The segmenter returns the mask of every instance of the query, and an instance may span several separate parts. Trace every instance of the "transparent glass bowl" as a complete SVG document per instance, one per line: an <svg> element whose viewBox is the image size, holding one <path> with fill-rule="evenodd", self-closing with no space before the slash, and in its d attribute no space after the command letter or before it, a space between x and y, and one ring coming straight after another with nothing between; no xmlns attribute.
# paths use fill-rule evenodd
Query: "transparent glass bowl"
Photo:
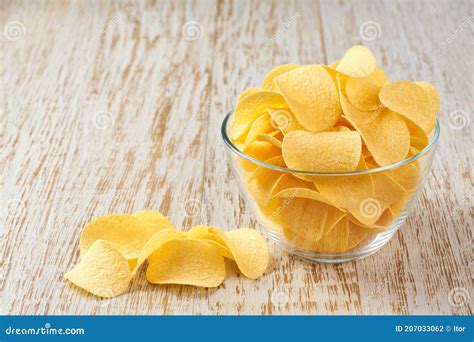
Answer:
<svg viewBox="0 0 474 342"><path fill-rule="evenodd" d="M391 165L360 171L341 173L308 172L291 169L257 160L239 150L229 139L229 128L233 112L227 114L222 124L221 131L232 169L241 193L264 228L264 234L282 248L288 252L309 260L327 263L335 263L351 261L369 256L386 244L404 222L414 206L423 184L429 173L440 132L438 121L429 142L424 149L405 160ZM296 184L296 189L284 190L285 184ZM372 183L374 191L367 193L367 182ZM325 199L332 199L329 205ZM304 187L298 184L304 182Z"/></svg>

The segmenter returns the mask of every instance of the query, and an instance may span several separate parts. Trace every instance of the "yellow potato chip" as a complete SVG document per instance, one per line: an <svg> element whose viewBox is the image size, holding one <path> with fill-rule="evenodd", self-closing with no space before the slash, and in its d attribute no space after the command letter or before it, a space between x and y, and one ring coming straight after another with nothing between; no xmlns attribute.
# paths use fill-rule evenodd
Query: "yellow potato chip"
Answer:
<svg viewBox="0 0 474 342"><path fill-rule="evenodd" d="M364 122L363 116L370 112L362 112L350 104L342 89L340 93L343 110L347 118L359 132L367 147L379 166L383 166L398 162L405 159L408 153L410 146L410 134L407 126L404 120L397 114L387 109L380 110L372 113L372 115L368 115Z"/></svg>
<svg viewBox="0 0 474 342"><path fill-rule="evenodd" d="M289 241L293 243L297 247L312 250L314 245L321 239L325 230L325 220L329 206L325 203L305 198L299 198L295 197L290 199L286 205L282 208L281 215L281 224L285 235Z"/></svg>
<svg viewBox="0 0 474 342"><path fill-rule="evenodd" d="M335 226L313 246L312 250L321 253L341 253L347 250L349 246L349 228L350 223L347 218L343 218L337 222Z"/></svg>
<svg viewBox="0 0 474 342"><path fill-rule="evenodd" d="M434 127L436 120L436 112L434 114L428 93L425 89L413 82L405 81L398 81L384 86L379 93L379 99L386 107L397 113L406 117L428 134Z"/></svg>
<svg viewBox="0 0 474 342"><path fill-rule="evenodd" d="M319 176L314 179L314 181L321 194L337 207L345 209L357 208L364 199L370 198L373 196L374 190L372 178L370 174L362 174L364 175L336 176ZM367 169L362 155L356 169L358 171Z"/></svg>
<svg viewBox="0 0 474 342"><path fill-rule="evenodd" d="M251 279L256 279L264 274L268 266L269 260L269 253L267 243L265 239L260 233L253 229L247 228L241 228L224 232L224 240L238 267L244 276Z"/></svg>
<svg viewBox="0 0 474 342"><path fill-rule="evenodd" d="M237 102L237 103L241 101L242 99L251 94L257 93L258 92L262 90L262 89L255 87L250 87L252 88L248 88L243 91L242 92L239 96Z"/></svg>
<svg viewBox="0 0 474 342"><path fill-rule="evenodd" d="M406 192L401 186L385 174L382 172L378 172L371 175L374 185L374 189L373 196L362 201L358 207L349 209L349 211L361 224L370 226L376 223L383 213L390 205L404 196Z"/></svg>
<svg viewBox="0 0 474 342"><path fill-rule="evenodd" d="M160 212L155 210L144 210L136 212L131 215L136 218L142 222L151 226L157 231L163 229L174 229L173 224L169 221L167 217Z"/></svg>
<svg viewBox="0 0 474 342"><path fill-rule="evenodd" d="M343 172L354 171L358 164L361 154L362 145L360 135L356 132L324 132L316 133L304 131L293 131L284 136L282 147L282 153L284 161L289 168L305 171L326 172ZM315 177L310 175L294 174L299 178L310 180Z"/></svg>
<svg viewBox="0 0 474 342"><path fill-rule="evenodd" d="M262 84L262 88L265 90L278 92L279 91L274 81L275 78L280 75L295 69L299 67L299 65L293 64L284 64L276 67L269 72L265 77Z"/></svg>
<svg viewBox="0 0 474 342"><path fill-rule="evenodd" d="M207 226L199 225L201 226L196 226L191 228L191 230L187 232L187 236L190 238L205 240L215 245L219 252L222 256L233 260L233 256L226 244L223 234L219 229L215 227Z"/></svg>
<svg viewBox="0 0 474 342"><path fill-rule="evenodd" d="M142 249L139 254L137 262L133 268L133 274L135 274L138 269L149 256L158 249L165 243L172 240L185 238L187 236L182 232L175 229L165 229L158 232L151 236Z"/></svg>
<svg viewBox="0 0 474 342"><path fill-rule="evenodd" d="M99 240L95 240L89 247L84 255L82 255L81 260L76 266L65 274L65 279L93 294L102 297L111 297L119 295L127 290L131 277L131 273L128 262L120 252L111 244L105 241Z"/></svg>
<svg viewBox="0 0 474 342"><path fill-rule="evenodd" d="M408 194L406 195L395 202L391 204L391 206L389 207L390 213L391 211L393 217L398 217L398 216L405 207L406 205L406 203L409 197Z"/></svg>
<svg viewBox="0 0 474 342"><path fill-rule="evenodd" d="M305 128L310 131L317 132L331 128L337 121L341 114L341 109L338 98L337 89L332 78L326 70L320 65L307 65L280 75L275 78L275 82L288 103L289 107L299 123Z"/></svg>
<svg viewBox="0 0 474 342"><path fill-rule="evenodd" d="M294 130L300 130L304 129L298 122L294 116L289 109L276 109L268 108L267 110L271 118L272 122L272 126L279 129L283 134L287 133Z"/></svg>
<svg viewBox="0 0 474 342"><path fill-rule="evenodd" d="M298 188L303 188L311 190L317 190L315 186L312 182L306 181L296 177L292 174L288 173L284 173L283 175L273 190L273 197L277 197L277 195L279 192L291 189Z"/></svg>
<svg viewBox="0 0 474 342"><path fill-rule="evenodd" d="M361 244L369 235L373 233L370 229L365 227L359 226L351 222L349 222L349 229L348 244L346 248L346 250L350 250L355 248Z"/></svg>
<svg viewBox="0 0 474 342"><path fill-rule="evenodd" d="M376 62L375 57L371 51L367 48L363 46L358 45L353 47L348 50L340 61L336 68L337 71L341 73L350 77L357 78L365 78L371 75L374 71L376 67Z"/></svg>
<svg viewBox="0 0 474 342"><path fill-rule="evenodd" d="M267 112L267 108L275 108L273 109L287 108L288 106L284 98L279 93L268 91L260 91L253 93L246 96L239 102L237 104L234 111L230 135L233 140L237 140L238 139L249 130L250 126L256 118Z"/></svg>
<svg viewBox="0 0 474 342"><path fill-rule="evenodd" d="M146 271L146 276L149 282L157 284L176 284L191 285L205 287L217 287L222 283L225 277L225 265L224 260L215 247L207 242L195 239L176 239L163 243L148 259L148 267Z"/></svg>
<svg viewBox="0 0 474 342"><path fill-rule="evenodd" d="M274 136L279 132L272 132L269 134L261 134L257 135L256 140L260 141L264 141L269 143L279 148L281 148L282 144L282 142Z"/></svg>
<svg viewBox="0 0 474 342"><path fill-rule="evenodd" d="M419 150L421 150L425 148L428 144L429 143L429 139L426 133L418 126L408 119L404 120L407 126L410 136L410 145L414 147Z"/></svg>
<svg viewBox="0 0 474 342"><path fill-rule="evenodd" d="M276 129L272 126L271 119L270 115L266 114L262 114L262 115L255 119L255 120L250 127L250 128L245 138L244 143L244 149L251 143L255 141L258 135L264 133L268 133L275 130Z"/></svg>
<svg viewBox="0 0 474 342"><path fill-rule="evenodd" d="M277 156L281 155L281 148L267 142L261 141L254 141L242 150L249 156L259 161L266 161L271 158ZM239 158L239 162L245 169L250 171L254 170L259 166L255 162L251 161L241 158Z"/></svg>
<svg viewBox="0 0 474 342"><path fill-rule="evenodd" d="M130 215L124 215L114 214L105 216L95 219L86 225L81 235L80 246L81 256L85 255L90 246L97 240L102 240L106 241L115 247L119 252L123 254L126 259L134 259L138 258L139 253L149 238L155 233L160 230L162 226L156 226L144 223L140 220Z"/></svg>
<svg viewBox="0 0 474 342"><path fill-rule="evenodd" d="M256 168L254 172L250 176L247 180L247 188L250 194L255 200L258 204L262 205L266 205L271 198L273 193L274 189L283 175L283 173L278 171L273 170L262 166ZM271 160L275 160L277 157Z"/></svg>
<svg viewBox="0 0 474 342"><path fill-rule="evenodd" d="M436 119L438 112L439 112L441 103L440 102L440 98L438 93L435 87L431 84L427 82L413 82L417 85L424 89L427 94L429 99L430 109L430 117L434 117ZM428 134L435 126L435 122L432 121L432 126L427 127L429 131Z"/></svg>
<svg viewBox="0 0 474 342"><path fill-rule="evenodd" d="M420 179L421 177L421 173L418 161L414 161L394 169L384 171L385 175L386 175L400 185L407 193L415 190L419 184Z"/></svg>
<svg viewBox="0 0 474 342"><path fill-rule="evenodd" d="M373 73L366 78L354 78L348 77L345 84L345 92L348 99L352 105L362 111L371 111L383 106L379 99L378 95L382 87L388 83L388 79L381 68L377 67Z"/></svg>

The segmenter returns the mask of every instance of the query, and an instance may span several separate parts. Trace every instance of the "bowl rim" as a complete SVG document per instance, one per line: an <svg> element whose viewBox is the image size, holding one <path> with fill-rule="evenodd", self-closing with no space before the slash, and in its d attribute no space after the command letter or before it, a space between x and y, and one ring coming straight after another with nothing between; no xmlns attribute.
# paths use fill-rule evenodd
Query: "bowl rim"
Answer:
<svg viewBox="0 0 474 342"><path fill-rule="evenodd" d="M221 126L221 134L225 144L232 152L245 159L259 166L277 171L289 173L294 173L306 175L331 176L342 176L357 175L370 174L395 169L408 164L422 157L435 147L440 135L440 126L439 121L437 118L434 132L431 137L430 143L423 149L416 154L407 159L398 162L372 169L346 172L319 172L298 170L279 166L267 163L254 158L239 150L231 141L227 133L228 124L234 111L232 110L226 114Z"/></svg>

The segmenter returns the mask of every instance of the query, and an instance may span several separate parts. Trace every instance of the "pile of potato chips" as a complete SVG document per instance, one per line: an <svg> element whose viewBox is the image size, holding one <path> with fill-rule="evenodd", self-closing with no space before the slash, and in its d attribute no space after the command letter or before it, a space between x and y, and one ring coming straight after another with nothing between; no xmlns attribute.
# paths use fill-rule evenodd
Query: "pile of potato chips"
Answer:
<svg viewBox="0 0 474 342"><path fill-rule="evenodd" d="M240 150L256 160L302 172L284 172L263 166L243 158L239 159L246 188L264 216L279 227L290 242L296 247L321 253L342 253L363 245L377 234L386 230L401 211L419 183L421 164L416 160L402 166L372 173L345 175L331 173L351 173L386 166L402 161L416 154L428 145L430 134L435 127L440 101L436 89L430 83L404 81L390 82L370 50L362 46L354 46L345 53L341 60L328 65L281 65L270 71L264 80L261 88L250 88L242 92L235 107L230 128L231 141ZM324 174L309 174L303 172L319 172Z"/></svg>
<svg viewBox="0 0 474 342"><path fill-rule="evenodd" d="M176 229L160 211L139 211L131 215L119 214L103 216L88 223L81 234L80 245L81 262L65 274L65 278L89 292L101 297L111 297L119 295L126 291L131 281L144 261L148 260L146 275L149 282L157 284L182 284L203 287L217 287L223 282L226 272L224 257L234 261L244 276L253 279L260 277L266 270L269 259L267 242L257 231L247 228L242 228L229 231L222 231L217 228L208 226L197 226L185 233Z"/></svg>

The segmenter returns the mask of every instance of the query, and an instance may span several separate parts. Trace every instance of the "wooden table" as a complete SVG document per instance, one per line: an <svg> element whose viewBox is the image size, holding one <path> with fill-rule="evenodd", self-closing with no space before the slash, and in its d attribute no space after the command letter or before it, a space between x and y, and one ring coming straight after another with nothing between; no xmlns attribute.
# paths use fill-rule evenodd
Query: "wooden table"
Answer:
<svg viewBox="0 0 474 342"><path fill-rule="evenodd" d="M116 1L8 1L1 6L2 37L2 222L0 283L2 312L13 314L472 314L471 290L472 284L472 126L471 119L473 87L472 0L468 1L181 1L128 3ZM371 48L391 79L425 80L436 84L442 96L441 124L442 134L433 169L414 211L394 238L379 253L360 261L337 265L313 264L282 253L270 242L272 261L268 271L259 281L246 280L231 268L230 275L217 290L205 290L181 286L156 286L147 283L143 272L133 281L129 293L103 301L63 281L63 273L79 261L78 246L80 231L86 222L101 215L152 208L162 211L179 227L186 229L201 222L227 229L258 225L239 193L226 159L219 126L243 88L259 85L268 69L283 63L328 63L340 57L350 46L361 43Z"/></svg>

